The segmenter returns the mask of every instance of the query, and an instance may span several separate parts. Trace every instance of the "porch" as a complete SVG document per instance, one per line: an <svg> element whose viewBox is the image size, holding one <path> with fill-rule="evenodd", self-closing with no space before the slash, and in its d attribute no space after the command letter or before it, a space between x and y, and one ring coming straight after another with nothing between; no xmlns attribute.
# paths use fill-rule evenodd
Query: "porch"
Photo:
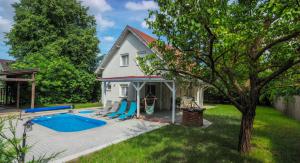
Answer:
<svg viewBox="0 0 300 163"><path fill-rule="evenodd" d="M143 118L145 114L141 114L145 109L146 101L149 95L155 98L154 101L154 113L158 112L162 112L164 114L168 114L170 118L171 123L175 123L177 118L176 115L176 98L184 96L187 88L177 87L175 81L162 78L161 76L127 76L123 77L101 78L97 79L102 82L102 101L105 106L107 100L114 101L119 101L123 99L132 100L137 101L137 114L136 114L138 118ZM204 87L198 87L194 88L190 88L188 92L192 92L194 95L196 103L201 107L203 107L203 95ZM126 96L120 96L114 83L118 83L120 88L123 84L128 84L128 92Z"/></svg>
<svg viewBox="0 0 300 163"><path fill-rule="evenodd" d="M31 69L29 70L18 70L0 71L0 105L2 109L0 110L9 109L20 109L21 105L26 103L30 103L31 108L34 108L35 102L35 74L39 71L36 69ZM27 93L30 92L32 93Z"/></svg>
<svg viewBox="0 0 300 163"><path fill-rule="evenodd" d="M107 98L105 97L107 94L107 84L110 83L130 83L135 90L135 99L137 103L137 118L140 118L141 104L141 91L143 87L144 87L146 83L162 83L166 85L171 92L172 94L171 98L172 97L171 101L172 105L172 112L171 116L172 118L172 123L175 123L175 116L176 102L175 104L176 96L176 90L175 81L173 80L166 80L159 76L128 76L124 77L120 77L104 78L98 79L98 80L102 81L102 100L105 105ZM162 102L159 103L162 104Z"/></svg>

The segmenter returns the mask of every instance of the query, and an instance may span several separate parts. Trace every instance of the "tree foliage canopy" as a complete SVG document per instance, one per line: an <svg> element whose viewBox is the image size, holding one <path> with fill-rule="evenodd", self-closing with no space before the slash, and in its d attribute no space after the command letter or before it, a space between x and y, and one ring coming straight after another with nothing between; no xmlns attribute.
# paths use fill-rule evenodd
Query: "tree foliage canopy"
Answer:
<svg viewBox="0 0 300 163"><path fill-rule="evenodd" d="M299 53L300 49L299 41L300 29L300 16L299 5L294 1L279 2L275 0L271 1L259 1L248 4L241 4L237 2L217 1L199 1L195 0L183 1L163 1L157 0L161 9L150 12L150 18L155 17L155 21L147 20L156 35L166 38L168 44L173 47L166 46L162 38L153 45L162 55L163 60L156 60L153 55L147 56L145 60L152 61L150 66L146 65L145 70L151 72L158 70L167 70L172 73L198 78L217 87L220 91L230 97L233 102L240 106L238 99L235 95L239 97L249 96L251 88L251 78L255 76L256 88L258 92L268 83L273 79L279 76L288 69L300 62L300 57Z"/></svg>
<svg viewBox="0 0 300 163"><path fill-rule="evenodd" d="M55 45L59 45L61 49L58 55L68 57L73 65L80 69L88 71L94 70L96 54L99 52L98 47L99 42L96 36L96 27L95 18L87 13L87 8L82 6L77 0L22 0L18 3L13 4L15 11L14 24L12 30L7 35L8 40L7 44L11 46L10 53L11 55L20 60L27 56L40 51L47 47L48 49L50 44ZM48 57L47 51L41 55Z"/></svg>
<svg viewBox="0 0 300 163"><path fill-rule="evenodd" d="M157 71L163 72L167 72L167 76L176 77L192 77L201 80L214 86L218 91L227 96L230 100L242 114L239 148L240 152L246 152L250 150L250 140L256 106L262 89L268 84L282 75L290 69L300 63L300 5L298 0L289 0L283 1L277 0L263 1L235 1L217 0L213 1L199 0L157 0L159 10L150 11L149 17L147 22L149 26L160 39L151 45L161 54L162 60L158 60L155 55L150 55L142 59L143 68L149 73ZM167 39L167 43L163 42Z"/></svg>
<svg viewBox="0 0 300 163"><path fill-rule="evenodd" d="M38 102L43 103L55 103L78 102L83 102L90 101L94 92L95 80L94 72L96 64L96 57L99 51L98 46L99 41L96 36L96 25L94 16L88 14L88 8L82 6L80 1L74 0L22 0L14 4L15 11L14 24L11 30L7 35L8 40L7 43L10 47L10 54L16 58L16 63L11 66L17 69L23 69L40 68L36 77Z"/></svg>

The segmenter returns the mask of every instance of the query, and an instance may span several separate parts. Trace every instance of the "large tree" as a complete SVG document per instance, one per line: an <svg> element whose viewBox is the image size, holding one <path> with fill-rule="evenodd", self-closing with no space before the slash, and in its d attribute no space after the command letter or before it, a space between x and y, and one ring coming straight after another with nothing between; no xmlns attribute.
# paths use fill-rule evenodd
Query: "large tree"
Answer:
<svg viewBox="0 0 300 163"><path fill-rule="evenodd" d="M12 5L15 9L14 24L7 36L8 40L7 43L10 47L10 53L17 61L11 66L16 69L24 69L37 68L40 70L37 74L36 79L37 102L42 103L55 103L86 102L92 100L94 91L95 81L95 75L93 74L96 64L96 57L99 52L98 45L99 41L96 35L96 24L94 16L88 14L88 8L83 6L78 0L21 0Z"/></svg>
<svg viewBox="0 0 300 163"><path fill-rule="evenodd" d="M78 68L83 69L90 72L94 70L96 57L99 51L98 46L99 41L96 36L96 25L95 18L87 13L88 8L81 5L81 3L77 0L21 0L13 5L15 10L14 23L13 27L7 35L8 40L7 44L11 47L10 54L18 60L21 60L25 57L34 53L39 52L44 48L50 44L55 44L61 47L60 53L57 55L68 57L72 63ZM44 55L48 57L46 52Z"/></svg>
<svg viewBox="0 0 300 163"><path fill-rule="evenodd" d="M292 67L300 63L300 45L299 41L300 31L300 5L298 0L291 0L281 1L277 0L263 1L234 1L218 0L214 1L198 0L157 0L159 10L150 11L149 17L147 21L150 27L160 39L151 45L161 54L162 60L157 60L154 55L150 55L140 60L144 61L143 67L149 74L157 71L166 72L166 75L181 77L192 77L203 81L212 85L220 92L228 97L232 103L242 114L239 138L238 150L242 153L250 152L251 143L250 143L257 103L262 89L270 82L279 77Z"/></svg>

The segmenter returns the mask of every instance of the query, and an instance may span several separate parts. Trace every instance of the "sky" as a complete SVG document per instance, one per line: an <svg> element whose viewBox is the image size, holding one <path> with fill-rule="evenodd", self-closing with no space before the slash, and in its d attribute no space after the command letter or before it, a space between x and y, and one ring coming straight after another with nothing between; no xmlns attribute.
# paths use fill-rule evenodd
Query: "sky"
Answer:
<svg viewBox="0 0 300 163"><path fill-rule="evenodd" d="M151 34L151 32L148 28L144 20L148 15L148 10L159 8L156 3L150 0L80 0L82 3L82 5L89 7L89 14L94 15L96 19L97 25L97 36L100 41L99 47L101 52L102 53L98 55L106 54L124 29L127 24L138 29L146 33ZM14 9L12 8L11 4L18 2L20 0L0 0L0 59L14 59L13 57L9 56L8 52L9 48L5 43L5 32L9 32L13 24Z"/></svg>

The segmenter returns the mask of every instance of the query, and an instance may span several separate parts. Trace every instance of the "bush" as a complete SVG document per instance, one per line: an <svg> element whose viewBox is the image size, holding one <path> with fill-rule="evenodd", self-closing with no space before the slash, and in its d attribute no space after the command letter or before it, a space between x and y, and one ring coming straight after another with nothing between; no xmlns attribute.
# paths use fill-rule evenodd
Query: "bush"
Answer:
<svg viewBox="0 0 300 163"><path fill-rule="evenodd" d="M64 57L55 56L55 53L50 57L46 57L38 53L36 53L25 57L21 62L17 62L13 64L13 67L18 69L39 68L39 71L36 76L36 85L37 103L80 103L90 101L92 100L92 96L94 93L95 79L95 75L82 70L77 69L74 65L72 65L68 58Z"/></svg>

